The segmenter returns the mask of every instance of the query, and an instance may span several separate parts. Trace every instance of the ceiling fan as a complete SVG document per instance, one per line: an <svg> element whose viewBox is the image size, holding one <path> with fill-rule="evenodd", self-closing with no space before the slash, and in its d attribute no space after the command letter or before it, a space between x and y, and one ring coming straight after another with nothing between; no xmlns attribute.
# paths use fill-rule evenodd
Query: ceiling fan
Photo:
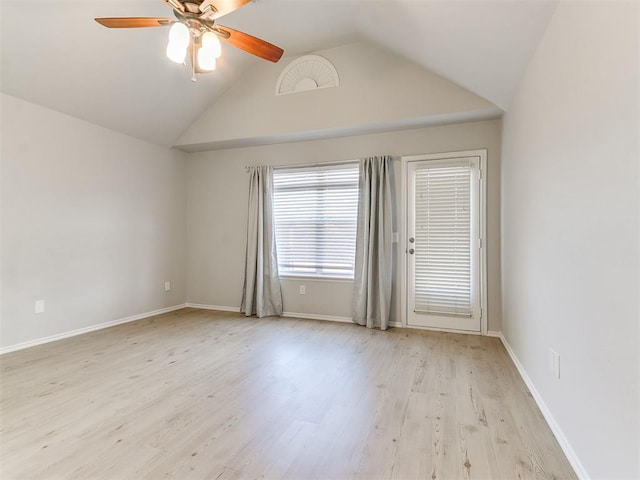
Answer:
<svg viewBox="0 0 640 480"><path fill-rule="evenodd" d="M215 70L216 60L221 54L220 39L247 52L274 63L279 61L283 53L282 49L263 40L248 34L216 23L217 19L238 9L252 0L162 0L172 8L177 19L154 17L134 17L94 18L98 23L109 28L131 28L171 26L166 53L171 60L177 63L184 63L188 53L192 68L192 80L195 81L195 74L208 73Z"/></svg>

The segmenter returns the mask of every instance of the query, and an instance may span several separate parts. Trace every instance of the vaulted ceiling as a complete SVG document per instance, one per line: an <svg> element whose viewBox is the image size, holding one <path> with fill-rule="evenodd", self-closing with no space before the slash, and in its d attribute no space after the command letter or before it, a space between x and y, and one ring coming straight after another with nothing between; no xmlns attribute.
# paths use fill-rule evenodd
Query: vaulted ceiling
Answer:
<svg viewBox="0 0 640 480"><path fill-rule="evenodd" d="M90 1L64 0L3 0L1 4L1 90L8 94L159 145L171 146L188 127L235 82L263 61L232 47L223 45L223 56L214 73L199 76L196 83L191 82L189 70L167 60L164 54L168 31L163 28L109 30L92 21L94 17L125 16L172 16L170 9L160 0L112 0ZM529 0L471 1L439 0L256 0L220 19L220 23L265 39L283 48L285 52L281 67L299 55L362 40L375 42L415 63L452 81L505 110L556 6L556 1Z"/></svg>

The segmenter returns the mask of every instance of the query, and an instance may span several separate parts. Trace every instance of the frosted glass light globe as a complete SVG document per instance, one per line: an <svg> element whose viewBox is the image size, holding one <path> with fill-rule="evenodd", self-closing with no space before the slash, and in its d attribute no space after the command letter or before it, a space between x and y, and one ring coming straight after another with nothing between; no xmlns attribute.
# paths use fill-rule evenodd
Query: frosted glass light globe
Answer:
<svg viewBox="0 0 640 480"><path fill-rule="evenodd" d="M172 25L169 34L169 43L173 43L180 46L187 47L189 43L190 39L190 35L188 27L182 23L177 22Z"/></svg>
<svg viewBox="0 0 640 480"><path fill-rule="evenodd" d="M177 63L184 63L190 39L190 33L188 27L180 22L176 22L172 26L169 33L169 42L166 50L166 54L169 59Z"/></svg>
<svg viewBox="0 0 640 480"><path fill-rule="evenodd" d="M187 48L175 44L170 42L167 46L166 53L167 57L171 60L176 63L184 63L186 56Z"/></svg>
<svg viewBox="0 0 640 480"><path fill-rule="evenodd" d="M216 59L221 56L221 45L220 41L218 37L215 33L211 32L207 32L203 35L202 42L202 48L206 49L211 52Z"/></svg>

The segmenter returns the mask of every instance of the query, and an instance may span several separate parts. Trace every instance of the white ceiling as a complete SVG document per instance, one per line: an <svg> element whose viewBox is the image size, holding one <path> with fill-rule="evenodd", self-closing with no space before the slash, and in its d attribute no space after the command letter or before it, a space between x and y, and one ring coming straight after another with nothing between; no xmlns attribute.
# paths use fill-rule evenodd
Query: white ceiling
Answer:
<svg viewBox="0 0 640 480"><path fill-rule="evenodd" d="M168 31L163 28L109 30L92 21L95 16L172 16L170 9L160 0L103 0L99 1L65 0L1 0L1 88L3 92L160 145L171 146L188 126L238 78L262 60L228 46L223 46L223 56L214 74L198 76L197 83L191 82L188 70L169 61L164 55ZM257 0L221 19L220 23L260 37L285 49L283 69L290 57L363 39L374 41L470 90L505 110L554 10L556 2L536 0L465 1L447 0Z"/></svg>

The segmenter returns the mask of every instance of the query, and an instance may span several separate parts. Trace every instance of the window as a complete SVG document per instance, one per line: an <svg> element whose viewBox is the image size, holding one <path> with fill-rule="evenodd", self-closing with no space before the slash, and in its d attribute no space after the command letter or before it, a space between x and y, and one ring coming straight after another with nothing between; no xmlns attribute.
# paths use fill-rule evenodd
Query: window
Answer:
<svg viewBox="0 0 640 480"><path fill-rule="evenodd" d="M472 257L472 233L471 198L472 169L470 165L441 165L432 167L428 166L415 169L415 256L415 312L472 317L473 312L472 277L473 262Z"/></svg>
<svg viewBox="0 0 640 480"><path fill-rule="evenodd" d="M293 275L353 278L354 272L358 196L359 168L357 163L336 166L282 169L274 169L274 212L279 271L282 276Z"/></svg>

